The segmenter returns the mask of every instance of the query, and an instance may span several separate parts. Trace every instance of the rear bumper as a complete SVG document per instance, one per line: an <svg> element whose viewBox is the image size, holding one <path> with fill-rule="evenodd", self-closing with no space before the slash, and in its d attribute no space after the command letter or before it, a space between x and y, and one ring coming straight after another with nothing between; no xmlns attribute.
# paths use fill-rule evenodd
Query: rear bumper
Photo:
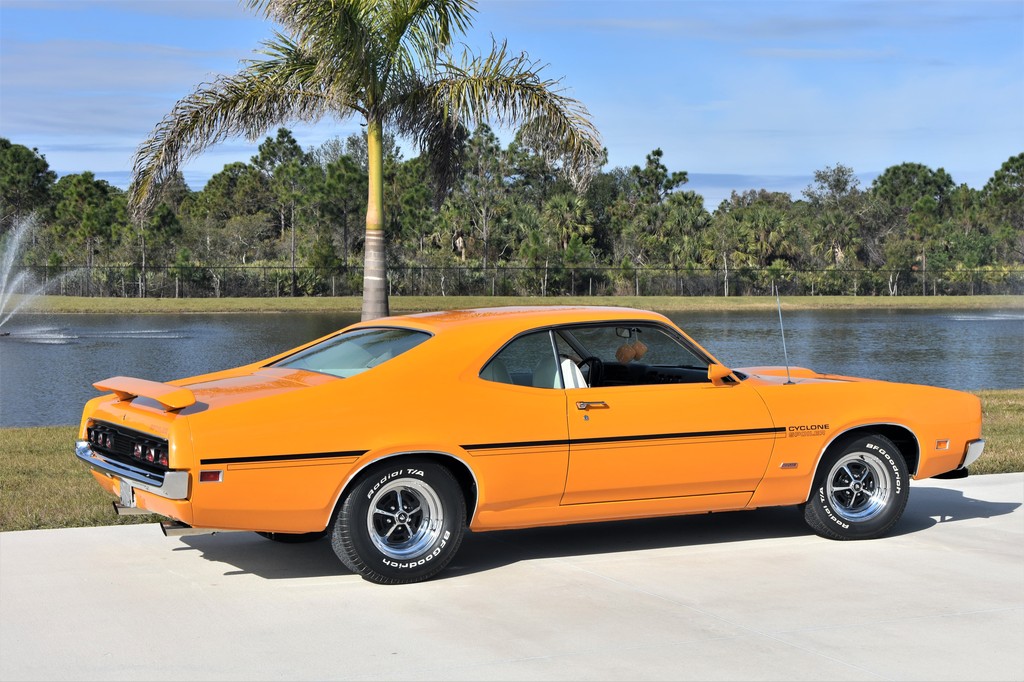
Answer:
<svg viewBox="0 0 1024 682"><path fill-rule="evenodd" d="M75 453L78 459L95 471L108 477L117 478L129 484L132 488L144 491L169 500L184 500L188 498L190 477L187 471L169 471L162 474L156 474L138 467L114 460L94 451L88 441L81 440L76 442Z"/></svg>
<svg viewBox="0 0 1024 682"><path fill-rule="evenodd" d="M958 468L936 475L932 478L941 479L957 479L966 478L969 474L968 466L978 459L981 455L984 449L985 442L982 438L967 442L962 462Z"/></svg>
<svg viewBox="0 0 1024 682"><path fill-rule="evenodd" d="M985 443L983 438L967 442L964 459L959 468L964 469L977 460L981 455L984 449Z"/></svg>

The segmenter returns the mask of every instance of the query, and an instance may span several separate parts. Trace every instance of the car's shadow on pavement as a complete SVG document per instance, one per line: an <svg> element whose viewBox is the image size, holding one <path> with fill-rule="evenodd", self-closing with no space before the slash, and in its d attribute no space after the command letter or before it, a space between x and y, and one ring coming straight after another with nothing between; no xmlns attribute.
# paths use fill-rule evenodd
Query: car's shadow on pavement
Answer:
<svg viewBox="0 0 1024 682"><path fill-rule="evenodd" d="M888 535L895 536L921 531L940 523L956 522L970 519L989 518L1011 513L1021 505L1016 502L993 502L966 497L960 490L937 487L924 487L912 486L912 491L904 515Z"/></svg>
<svg viewBox="0 0 1024 682"><path fill-rule="evenodd" d="M435 579L442 579L480 572L534 559L605 554L676 547L703 546L743 541L812 536L797 507L779 507L747 511L729 512L467 534L453 562ZM228 565L225 576L251 574L268 579L295 579L352 575L334 554L329 537L303 544L287 544L270 541L254 533L245 532L181 537L182 546L174 551L199 551L203 559ZM936 524L996 516L1013 512L1020 504L983 501L965 497L960 490L914 487L903 518L889 534L893 536L922 531Z"/></svg>
<svg viewBox="0 0 1024 682"><path fill-rule="evenodd" d="M346 575L351 575L334 553L329 538L324 538L307 543L293 544L275 542L251 532L234 532L180 537L181 546L175 548L176 552L199 552L202 559L225 564L225 576L251 574L268 579L296 579Z"/></svg>
<svg viewBox="0 0 1024 682"><path fill-rule="evenodd" d="M756 510L584 524L468 534L458 554L440 578L449 578L534 559L607 554L678 547L705 546L751 540L772 539L812 535L795 506Z"/></svg>

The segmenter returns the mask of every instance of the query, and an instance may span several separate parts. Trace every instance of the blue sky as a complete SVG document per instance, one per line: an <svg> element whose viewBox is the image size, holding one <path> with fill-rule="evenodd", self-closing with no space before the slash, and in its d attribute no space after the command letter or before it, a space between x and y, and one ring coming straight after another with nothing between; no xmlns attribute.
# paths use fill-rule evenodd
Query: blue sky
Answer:
<svg viewBox="0 0 1024 682"><path fill-rule="evenodd" d="M689 188L701 193L711 210L732 190L763 189L789 192L797 199L817 171L840 164L851 167L865 185L888 167L909 161L947 170L956 182L980 188L1009 157L1024 151L1024 0L885 0L744 1L736 0L479 0L475 23L463 42L477 52L489 50L492 36L545 65L544 75L561 79L567 93L586 104L609 152L609 168L642 164L647 153L660 146L669 170L689 172ZM163 116L198 83L237 70L274 28L233 0L0 0L0 136L40 151L58 174L87 171L125 188L134 150ZM197 190L228 162L249 160L258 144L240 138L216 146L183 167L188 183ZM359 131L357 119L288 125L305 149Z"/></svg>

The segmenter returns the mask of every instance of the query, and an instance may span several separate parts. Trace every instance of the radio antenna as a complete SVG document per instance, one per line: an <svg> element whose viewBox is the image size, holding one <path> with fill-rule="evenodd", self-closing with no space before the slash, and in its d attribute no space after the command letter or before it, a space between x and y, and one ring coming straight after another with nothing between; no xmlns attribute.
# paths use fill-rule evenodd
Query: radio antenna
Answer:
<svg viewBox="0 0 1024 682"><path fill-rule="evenodd" d="M792 384L790 373L790 364L788 358L788 353L786 349L785 337L784 330L781 307L781 301L779 295L779 287L773 283L773 287L775 291L777 301L777 305L783 349L787 375L787 380L786 385Z"/></svg>

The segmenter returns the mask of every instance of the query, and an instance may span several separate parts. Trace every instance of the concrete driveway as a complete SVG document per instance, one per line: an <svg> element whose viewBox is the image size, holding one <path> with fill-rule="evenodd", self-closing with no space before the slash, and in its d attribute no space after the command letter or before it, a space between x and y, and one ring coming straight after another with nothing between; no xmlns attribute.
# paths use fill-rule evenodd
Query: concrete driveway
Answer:
<svg viewBox="0 0 1024 682"><path fill-rule="evenodd" d="M326 540L304 545L280 545L248 532L168 539L153 525L0 533L0 680L721 680L1024 680L1024 473L914 482L906 514L891 536L870 542L833 542L810 534L794 508L470 535L452 566L433 582L384 588L366 582L342 568Z"/></svg>

